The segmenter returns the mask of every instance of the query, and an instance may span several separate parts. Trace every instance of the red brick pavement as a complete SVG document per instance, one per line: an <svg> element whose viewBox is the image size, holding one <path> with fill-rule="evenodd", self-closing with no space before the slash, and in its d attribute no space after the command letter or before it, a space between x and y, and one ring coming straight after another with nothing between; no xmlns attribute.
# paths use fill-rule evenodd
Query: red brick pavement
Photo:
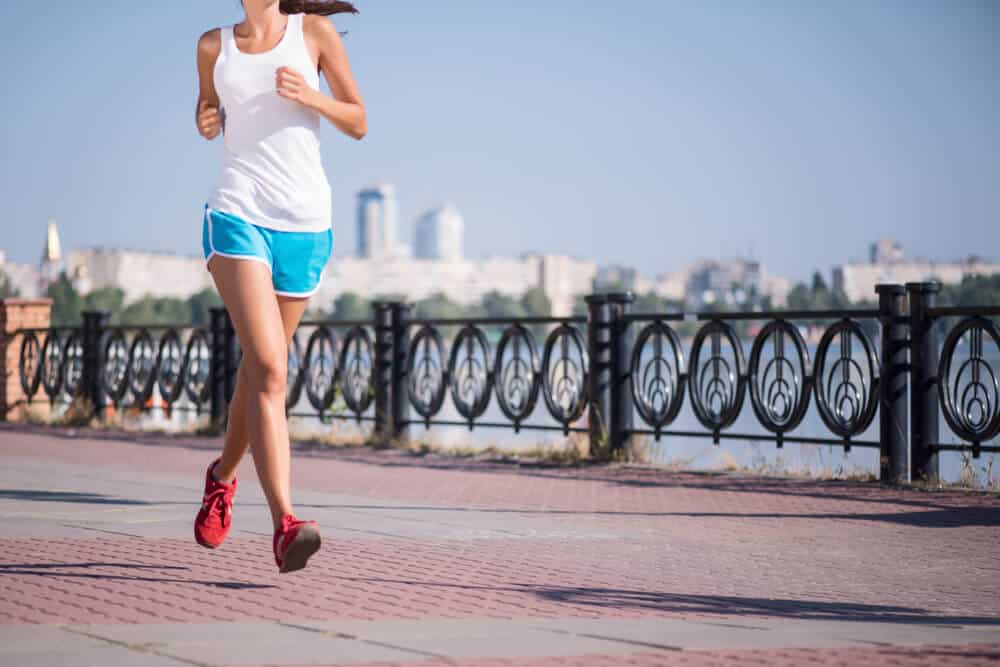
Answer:
<svg viewBox="0 0 1000 667"><path fill-rule="evenodd" d="M639 467L543 468L365 450L298 447L293 475L295 487L405 502L414 507L470 508L560 519L599 531L627 527L629 535L616 539L490 539L476 540L358 539L330 541L309 568L309 577L276 578L267 537L234 539L218 552L207 552L188 540L97 536L93 539L0 539L0 624L49 623L136 623L298 618L320 619L453 618L560 618L756 616L835 619L971 621L1000 614L1000 528L996 519L1000 501L996 495L892 489L869 484L694 474ZM104 465L127 470L183 473L199 477L218 440L93 434L70 438L67 433L13 434L0 430L3 453ZM932 653L900 648L809 651L826 663L981 664L1000 658L1000 647L936 647ZM636 665L722 665L758 659L769 664L800 663L806 654L783 652L710 652L629 656ZM623 664L623 657L593 657L586 664ZM540 664L577 664L577 659L540 661ZM510 664L503 661L476 661L468 665Z"/></svg>
<svg viewBox="0 0 1000 667"><path fill-rule="evenodd" d="M309 577L276 577L267 538L235 540L217 552L207 552L187 540L116 538L110 539L2 540L0 623L125 623L304 618L314 619L521 618L558 618L763 616L826 619L853 618L900 621L946 618L956 621L996 614L996 598L965 590L945 591L931 600L925 592L905 593L876 583L874 576L846 575L862 583L845 580L822 581L827 575L814 573L815 582L758 573L731 565L724 576L694 564L694 554L675 562L670 548L659 553L645 545L609 540L582 542L519 540L432 541L414 540L331 540L310 565Z"/></svg>
<svg viewBox="0 0 1000 667"><path fill-rule="evenodd" d="M804 665L855 667L865 665L892 665L898 667L947 667L952 664L966 667L995 666L1000 660L1000 645L981 645L947 646L928 645L917 647L901 647L719 651L686 651L623 655L593 655L524 659L429 660L406 663L354 663L352 667L469 667L610 667L626 665L640 667L729 667L763 665L770 667L796 667Z"/></svg>

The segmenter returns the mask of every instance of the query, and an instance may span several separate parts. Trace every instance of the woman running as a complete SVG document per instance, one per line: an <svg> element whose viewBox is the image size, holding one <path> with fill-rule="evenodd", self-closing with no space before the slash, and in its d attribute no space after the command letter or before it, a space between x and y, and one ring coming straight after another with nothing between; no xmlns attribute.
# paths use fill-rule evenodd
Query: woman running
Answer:
<svg viewBox="0 0 1000 667"><path fill-rule="evenodd" d="M287 347L332 252L331 192L320 158L320 117L347 135L360 140L367 132L366 113L337 30L325 16L357 11L351 3L301 0L244 0L244 21L204 33L198 43L199 94L195 118L199 134L210 141L223 132L225 147L221 175L205 207L202 240L207 266L231 318L243 352L229 414L222 455L207 468L203 503L193 526L197 542L212 549L221 545L230 529L237 467L249 446L274 525L273 553L280 573L301 569L321 545L318 524L295 518L290 498L290 446L285 410ZM325 77L333 96L319 90L319 73Z"/></svg>

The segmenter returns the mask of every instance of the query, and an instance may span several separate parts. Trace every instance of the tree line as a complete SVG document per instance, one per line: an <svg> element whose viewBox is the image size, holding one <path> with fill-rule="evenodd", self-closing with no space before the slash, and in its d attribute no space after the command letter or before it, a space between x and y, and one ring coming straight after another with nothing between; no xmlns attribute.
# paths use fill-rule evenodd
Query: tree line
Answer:
<svg viewBox="0 0 1000 667"><path fill-rule="evenodd" d="M126 304L124 290L112 287L100 288L82 296L64 272L45 292L53 300L52 321L54 325L73 325L80 322L84 310L101 310L109 312L113 323L129 325L144 324L190 323L201 325L209 323L209 310L222 304L215 288L207 288L187 298L147 296ZM420 318L466 318L473 317L510 318L551 316L552 304L540 288L532 288L518 298L495 291L488 293L477 303L459 304L441 293L413 302L413 316ZM788 310L819 310L874 307L874 301L851 302L843 292L830 288L817 271L809 283L798 283L789 294L786 306ZM938 301L940 305L963 306L1000 304L1000 274L985 276L966 276L959 284L943 286ZM371 318L371 300L354 293L343 293L330 303L314 305L307 316L318 319L365 320ZM635 312L678 312L686 310L682 302L665 299L650 292L636 295L634 306ZM705 309L714 311L768 309L769 303L750 294L748 303L732 305L717 304ZM19 295L0 269L0 299ZM574 315L585 315L588 310L582 294L574 300ZM614 286L595 287L595 292L623 291ZM401 295L386 294L377 298L404 300Z"/></svg>
<svg viewBox="0 0 1000 667"><path fill-rule="evenodd" d="M148 296L126 303L124 290L114 287L99 288L82 296L64 272L46 291L46 296L52 299L52 324L58 326L79 324L83 311L98 310L109 312L111 323L124 325L153 324L187 324L204 325L209 322L211 309L223 305L215 288L207 288L185 299L173 297ZM495 291L486 294L477 304L458 304L440 293L414 303L413 316L423 318L447 318L486 317L509 318L547 316L551 315L551 303L540 288L532 288L519 297L508 296ZM306 317L318 319L366 320L371 318L371 301L353 293L344 293L328 304L314 302ZM399 295L386 294L376 298L381 300L402 299ZM12 288L7 295L0 291L0 296L17 296ZM0 288L9 283L0 279Z"/></svg>

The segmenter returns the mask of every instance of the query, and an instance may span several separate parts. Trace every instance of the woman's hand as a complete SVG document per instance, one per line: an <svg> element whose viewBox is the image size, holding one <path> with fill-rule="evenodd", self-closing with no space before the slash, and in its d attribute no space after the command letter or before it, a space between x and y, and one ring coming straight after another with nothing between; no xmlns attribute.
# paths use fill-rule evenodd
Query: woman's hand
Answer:
<svg viewBox="0 0 1000 667"><path fill-rule="evenodd" d="M222 130L223 126L222 116L218 107L210 105L206 103L202 103L196 117L196 124L199 132L206 140L212 140L218 136Z"/></svg>
<svg viewBox="0 0 1000 667"><path fill-rule="evenodd" d="M276 69L276 90L279 96L301 104L309 108L315 108L316 98L318 91L309 86L301 74L295 69L283 66Z"/></svg>

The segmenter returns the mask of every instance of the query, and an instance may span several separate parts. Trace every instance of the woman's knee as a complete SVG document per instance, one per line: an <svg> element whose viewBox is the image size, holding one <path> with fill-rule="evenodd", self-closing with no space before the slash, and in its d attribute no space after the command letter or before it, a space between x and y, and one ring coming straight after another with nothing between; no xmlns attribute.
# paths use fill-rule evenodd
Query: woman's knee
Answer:
<svg viewBox="0 0 1000 667"><path fill-rule="evenodd" d="M255 357L252 361L249 375L259 391L269 394L284 394L287 380L287 353L284 349L279 351L270 351Z"/></svg>

